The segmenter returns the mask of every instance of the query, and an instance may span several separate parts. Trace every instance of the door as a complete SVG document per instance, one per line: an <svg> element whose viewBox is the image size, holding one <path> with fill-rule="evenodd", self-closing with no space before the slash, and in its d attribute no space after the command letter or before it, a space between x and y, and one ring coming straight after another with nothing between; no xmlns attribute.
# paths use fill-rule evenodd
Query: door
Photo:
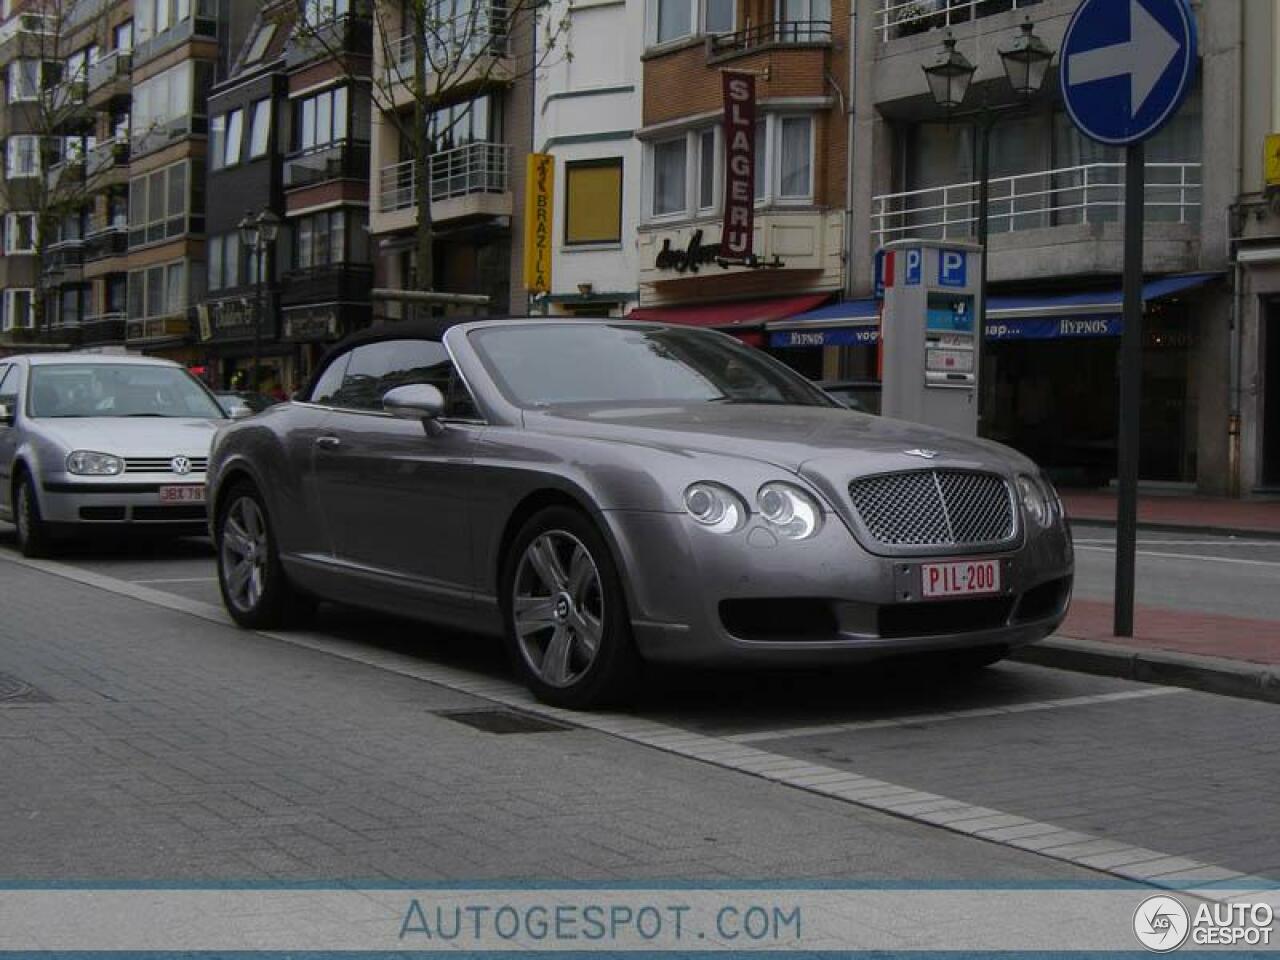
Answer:
<svg viewBox="0 0 1280 960"><path fill-rule="evenodd" d="M1262 449L1263 459L1262 482L1266 487L1280 487L1280 301L1269 301L1266 306L1263 351L1263 440Z"/></svg>
<svg viewBox="0 0 1280 960"><path fill-rule="evenodd" d="M484 425L457 415L444 418L441 431L429 433L420 422L392 417L381 410L382 396L393 387L413 383L431 383L448 396L453 376L452 364L439 341L393 340L366 344L353 350L343 380L316 444L314 476L322 515L337 563L363 569L364 573L448 607L469 605L474 584L470 531L474 445ZM445 414L469 412L456 405Z"/></svg>

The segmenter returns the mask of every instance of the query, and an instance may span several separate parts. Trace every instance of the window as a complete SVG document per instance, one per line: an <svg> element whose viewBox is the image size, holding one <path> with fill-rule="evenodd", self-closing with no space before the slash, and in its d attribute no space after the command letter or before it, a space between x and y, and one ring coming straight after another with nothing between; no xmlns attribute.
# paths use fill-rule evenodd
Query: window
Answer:
<svg viewBox="0 0 1280 960"><path fill-rule="evenodd" d="M710 210L716 207L718 200L715 194L716 176L716 151L717 135L714 127L701 132L698 137L699 163L698 210Z"/></svg>
<svg viewBox="0 0 1280 960"><path fill-rule="evenodd" d="M226 140L226 126L227 118L225 114L213 117L210 121L208 140L208 151L209 165L212 170L217 170L223 168Z"/></svg>
<svg viewBox="0 0 1280 960"><path fill-rule="evenodd" d="M209 238L207 249L207 288L210 293L225 288L232 288L240 285L240 270L241 260L240 241L238 230L229 233Z"/></svg>
<svg viewBox="0 0 1280 960"><path fill-rule="evenodd" d="M261 60L265 53L269 44L277 29L277 23L267 23L256 34L248 50L244 61L246 65L255 63Z"/></svg>
<svg viewBox="0 0 1280 960"><path fill-rule="evenodd" d="M184 161L130 180L129 243L131 247L158 242L187 233L189 214L200 212L200 206L189 187L203 181L197 170L188 175L189 161Z"/></svg>
<svg viewBox="0 0 1280 960"><path fill-rule="evenodd" d="M133 45L133 21L130 20L114 27L113 36L114 48L121 53L131 52Z"/></svg>
<svg viewBox="0 0 1280 960"><path fill-rule="evenodd" d="M39 176L41 171L40 138L34 135L16 135L9 137L6 143L6 176L11 179L15 178Z"/></svg>
<svg viewBox="0 0 1280 960"><path fill-rule="evenodd" d="M241 155L243 124L243 109L231 110L227 115L227 123L224 159L224 166L230 167L239 163Z"/></svg>
<svg viewBox="0 0 1280 960"><path fill-rule="evenodd" d="M31 212L10 212L5 217L4 250L5 255L22 254L30 254L36 252L36 214Z"/></svg>
<svg viewBox="0 0 1280 960"><path fill-rule="evenodd" d="M34 291L29 288L4 290L4 306L3 329L6 332L16 329L32 329L34 325Z"/></svg>
<svg viewBox="0 0 1280 960"><path fill-rule="evenodd" d="M685 136L655 144L653 150L654 165L653 212L655 216L678 214L686 212L686 166L687 144Z"/></svg>
<svg viewBox="0 0 1280 960"><path fill-rule="evenodd" d="M141 270L131 271L129 275L129 317L135 319L163 316L181 312L186 308L185 285L187 261L176 261L172 263L157 265Z"/></svg>
<svg viewBox="0 0 1280 960"><path fill-rule="evenodd" d="M303 0L303 18L306 25L314 27L348 15L348 0Z"/></svg>
<svg viewBox="0 0 1280 960"><path fill-rule="evenodd" d="M334 367L344 364L342 357L325 371L312 395L317 401L357 410L381 410L383 396L393 388L409 384L428 384L436 387L446 399L445 416L458 419L478 419L477 409L457 375L447 352L441 342L421 340L390 340L357 347L346 362L341 385L335 392L330 374Z"/></svg>
<svg viewBox="0 0 1280 960"><path fill-rule="evenodd" d="M346 213L342 211L328 211L296 220L294 227L295 246L294 253L294 264L297 269L308 269L325 265L346 262L348 258L346 251Z"/></svg>
<svg viewBox="0 0 1280 960"><path fill-rule="evenodd" d="M660 44L678 40L698 34L713 34L733 32L736 28L736 0L650 0L649 9L650 18L648 42Z"/></svg>
<svg viewBox="0 0 1280 960"><path fill-rule="evenodd" d="M333 403L343 383L347 366L351 357L350 352L337 358L326 367L312 389L309 398L309 402L324 404Z"/></svg>
<svg viewBox="0 0 1280 960"><path fill-rule="evenodd" d="M331 144L345 139L347 135L347 88L338 87L297 102L295 109L297 136L296 150L306 150Z"/></svg>
<svg viewBox="0 0 1280 960"><path fill-rule="evenodd" d="M137 140L182 121L181 129L189 129L192 114L204 112L200 104L193 104L192 89L194 63L186 61L138 84L133 89L131 124L131 138ZM168 143L166 138L154 145Z"/></svg>
<svg viewBox="0 0 1280 960"><path fill-rule="evenodd" d="M709 34L732 33L735 29L736 0L704 0L704 17L703 32Z"/></svg>
<svg viewBox="0 0 1280 960"><path fill-rule="evenodd" d="M252 113L250 145L250 158L258 158L266 155L268 151L271 120L271 109L272 105L270 99L262 99L253 104Z"/></svg>
<svg viewBox="0 0 1280 960"><path fill-rule="evenodd" d="M143 43L165 32L173 26L190 18L192 11L192 0L138 0L134 9L136 25L136 38L139 43Z"/></svg>
<svg viewBox="0 0 1280 960"><path fill-rule="evenodd" d="M622 204L623 162L621 158L594 161L571 162L566 164L565 241L567 245L583 244L620 243L622 236Z"/></svg>
<svg viewBox="0 0 1280 960"><path fill-rule="evenodd" d="M489 96L483 96L446 107L432 112L428 120L428 130L436 151L440 152L476 142L500 142L502 138L500 122L501 118L498 101Z"/></svg>
<svg viewBox="0 0 1280 960"><path fill-rule="evenodd" d="M779 118L780 135L778 196L783 199L809 199L812 195L812 119L806 116Z"/></svg>
<svg viewBox="0 0 1280 960"><path fill-rule="evenodd" d="M21 59L10 63L8 73L8 103L14 103L38 100L40 94L42 77L46 75L48 67L39 60Z"/></svg>
<svg viewBox="0 0 1280 960"><path fill-rule="evenodd" d="M71 83L83 82L87 76L87 58L86 51L81 50L71 54L67 59L64 79Z"/></svg>

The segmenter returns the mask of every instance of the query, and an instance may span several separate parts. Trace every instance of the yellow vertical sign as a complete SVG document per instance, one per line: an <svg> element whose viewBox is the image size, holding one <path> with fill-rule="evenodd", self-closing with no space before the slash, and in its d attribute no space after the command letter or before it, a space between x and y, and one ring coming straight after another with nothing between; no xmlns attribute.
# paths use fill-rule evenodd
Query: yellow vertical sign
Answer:
<svg viewBox="0 0 1280 960"><path fill-rule="evenodd" d="M1271 187L1280 186L1280 132L1266 136L1265 157L1265 170L1266 186Z"/></svg>
<svg viewBox="0 0 1280 960"><path fill-rule="evenodd" d="M533 293L548 293L551 289L553 227L552 223L554 170L554 156L534 153L527 158L524 263L524 280L526 291Z"/></svg>

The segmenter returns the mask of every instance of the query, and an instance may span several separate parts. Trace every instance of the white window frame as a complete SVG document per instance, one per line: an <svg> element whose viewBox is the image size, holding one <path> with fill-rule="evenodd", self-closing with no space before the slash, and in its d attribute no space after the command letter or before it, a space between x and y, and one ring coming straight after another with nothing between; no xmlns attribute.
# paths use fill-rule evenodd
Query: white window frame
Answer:
<svg viewBox="0 0 1280 960"><path fill-rule="evenodd" d="M694 131L687 131L676 136L667 137L647 143L645 150L645 210L650 221L659 223L686 220L690 214L690 203L697 185L693 174L698 164L689 162L691 157L696 157L697 146ZM680 210L659 213L656 209L657 194L656 183L657 168L656 155L657 148L662 145L676 142L681 140L685 142L685 172L684 205Z"/></svg>
<svg viewBox="0 0 1280 960"><path fill-rule="evenodd" d="M31 211L14 211L6 214L5 220L4 251L5 255L27 255L36 253L38 242L36 213ZM31 232L32 244L28 249L17 246L16 239L20 234L18 227L19 218L31 218Z"/></svg>
<svg viewBox="0 0 1280 960"><path fill-rule="evenodd" d="M7 67L7 102L11 104L27 102L37 102L40 98L48 62L32 58L21 58L13 60ZM37 65L35 90L24 96L19 79L22 75L22 64L33 64Z"/></svg>
<svg viewBox="0 0 1280 960"><path fill-rule="evenodd" d="M38 177L42 175L42 160L40 136L32 134L16 134L9 137L6 142L5 173L7 179L17 179L27 177ZM18 169L16 158L21 154L17 148L19 144L26 141L35 141L34 166L30 169Z"/></svg>
<svg viewBox="0 0 1280 960"><path fill-rule="evenodd" d="M266 156L270 151L270 143L272 120L272 101L269 97L254 102L250 107L249 128L249 159L253 160ZM259 120L260 114L263 118L261 129L261 137L259 137Z"/></svg>
<svg viewBox="0 0 1280 960"><path fill-rule="evenodd" d="M4 308L3 331L7 332L17 329L29 330L34 328L34 288L9 288L4 291ZM27 294L28 301L26 323L15 323L15 302L18 295L23 293Z"/></svg>
<svg viewBox="0 0 1280 960"><path fill-rule="evenodd" d="M224 149L223 168L237 167L241 162L243 150L244 130L244 108L238 107L227 112Z"/></svg>
<svg viewBox="0 0 1280 960"><path fill-rule="evenodd" d="M812 205L814 201L816 173L816 127L814 115L810 113L781 113L767 115L770 126L767 155L770 175L764 201L777 205ZM806 119L809 127L808 144L808 192L799 196L783 196L781 190L782 168L782 144L781 133L783 120Z"/></svg>

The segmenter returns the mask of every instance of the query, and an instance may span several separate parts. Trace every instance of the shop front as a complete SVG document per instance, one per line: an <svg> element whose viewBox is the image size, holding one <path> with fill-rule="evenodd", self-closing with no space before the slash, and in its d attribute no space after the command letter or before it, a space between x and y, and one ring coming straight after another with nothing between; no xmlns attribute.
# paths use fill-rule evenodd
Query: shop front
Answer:
<svg viewBox="0 0 1280 960"><path fill-rule="evenodd" d="M205 303L197 307L197 322L201 353L207 381L216 389L249 390L277 395L287 392L296 377L291 347L277 342L275 316L272 300L268 297L263 310L265 317L260 329L257 325L258 306L254 298L234 297ZM256 338L260 373L255 384L253 373Z"/></svg>

